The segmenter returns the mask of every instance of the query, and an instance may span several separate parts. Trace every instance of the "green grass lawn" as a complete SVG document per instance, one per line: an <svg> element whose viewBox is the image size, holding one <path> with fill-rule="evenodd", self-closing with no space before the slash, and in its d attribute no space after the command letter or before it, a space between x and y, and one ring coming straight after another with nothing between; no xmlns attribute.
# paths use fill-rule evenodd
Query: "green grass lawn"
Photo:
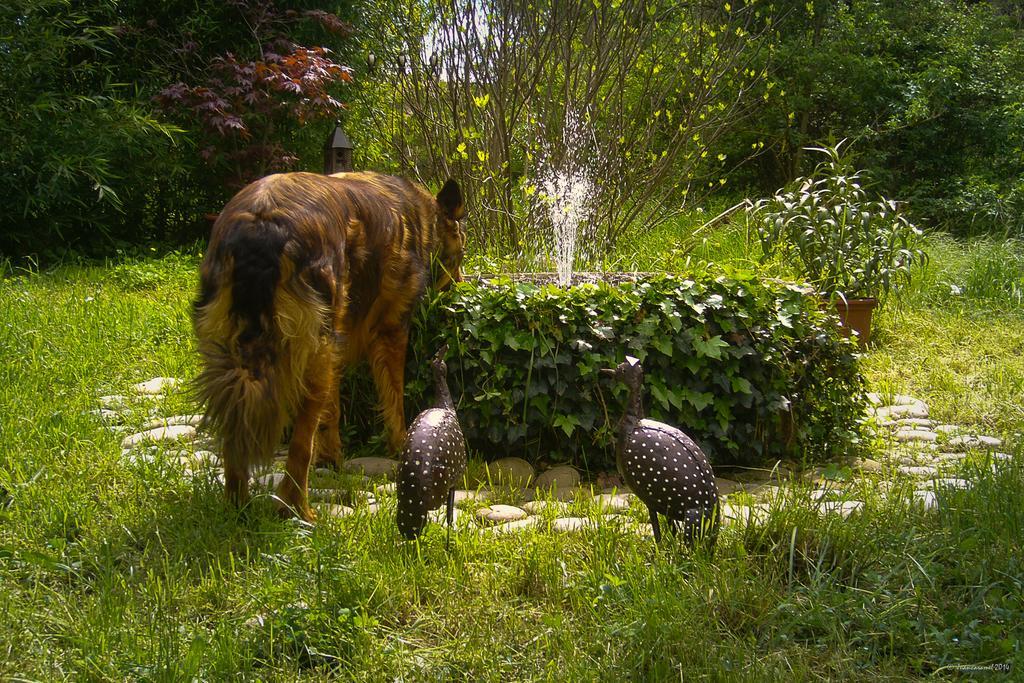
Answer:
<svg viewBox="0 0 1024 683"><path fill-rule="evenodd" d="M870 385L880 391L910 393L929 402L937 419L972 425L1011 439L1017 460L995 472L979 459L965 465L975 487L945 495L936 514L909 508L900 489L883 499L870 485L861 493L867 509L847 520L818 517L796 490L792 504L776 506L764 524L725 528L714 557L655 547L650 539L607 527L572 535L528 530L512 538L462 531L446 553L443 528L433 525L418 545L401 542L390 511L323 520L314 527L276 519L270 501L258 501L244 517L225 504L216 481L187 479L170 466L125 463L116 436L90 414L101 394L125 393L130 384L156 376L191 377L197 368L187 308L195 285L196 258L173 256L106 267L72 267L0 280L0 680L320 680L327 677L361 680L893 680L984 675L954 670L957 665L1011 664L1010 680L1024 670L1024 506L1020 432L1024 432L1024 318L1024 249L1012 243L962 245L935 238L928 243L932 261L914 289L880 313L877 342L863 360ZM721 231L691 253L693 259L757 260L742 236ZM160 408L164 415L191 411L183 394L171 394ZM623 267L652 265L640 252L621 256ZM148 419L144 404L130 419L136 428Z"/></svg>

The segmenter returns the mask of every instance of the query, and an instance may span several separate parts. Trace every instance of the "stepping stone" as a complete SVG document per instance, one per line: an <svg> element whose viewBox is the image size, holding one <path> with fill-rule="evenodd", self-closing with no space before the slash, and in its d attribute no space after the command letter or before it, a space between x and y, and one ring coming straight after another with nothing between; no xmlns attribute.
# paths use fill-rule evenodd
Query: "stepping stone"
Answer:
<svg viewBox="0 0 1024 683"><path fill-rule="evenodd" d="M853 514L864 508L864 503L860 501L825 501L818 507L821 514L838 514L844 519L848 518Z"/></svg>
<svg viewBox="0 0 1024 683"><path fill-rule="evenodd" d="M920 428L931 429L935 424L933 420L922 418L903 418L896 420L895 424L897 427Z"/></svg>
<svg viewBox="0 0 1024 683"><path fill-rule="evenodd" d="M592 495L580 487L569 487L567 488L534 488L522 490L522 496L524 500L529 501L551 498L557 501L568 502L573 502L577 497Z"/></svg>
<svg viewBox="0 0 1024 683"><path fill-rule="evenodd" d="M929 412L928 407L922 402L912 404L908 404L884 406L875 409L875 416L882 419L891 418L929 418Z"/></svg>
<svg viewBox="0 0 1024 683"><path fill-rule="evenodd" d="M649 523L638 523L632 520L630 524L623 525L623 527L632 531L640 536L653 537L653 526Z"/></svg>
<svg viewBox="0 0 1024 683"><path fill-rule="evenodd" d="M790 461L778 461L774 467L772 477L778 479L785 480L795 476L799 469L799 465L797 463Z"/></svg>
<svg viewBox="0 0 1024 683"><path fill-rule="evenodd" d="M393 459L378 457L362 457L345 461L341 466L342 472L352 474L361 474L368 477L384 476L390 479L394 479L400 466L400 462Z"/></svg>
<svg viewBox="0 0 1024 683"><path fill-rule="evenodd" d="M121 412L114 410L103 408L88 410L88 414L89 414L99 418L102 421L109 424L115 424L123 422L124 416Z"/></svg>
<svg viewBox="0 0 1024 683"><path fill-rule="evenodd" d="M456 489L454 496L454 502L457 504L468 501L473 501L482 502L487 501L490 497L490 491L486 489L471 490L461 489Z"/></svg>
<svg viewBox="0 0 1024 683"><path fill-rule="evenodd" d="M132 390L138 394L153 396L159 395L163 392L172 389L181 382L179 379L168 377L156 377L147 381L136 384L132 386Z"/></svg>
<svg viewBox="0 0 1024 683"><path fill-rule="evenodd" d="M913 429L900 429L894 433L894 438L899 442L933 442L937 440L937 434L929 430Z"/></svg>
<svg viewBox="0 0 1024 683"><path fill-rule="evenodd" d="M731 473L731 479L743 485L750 484L762 484L768 481L772 478L772 472L769 470L749 470Z"/></svg>
<svg viewBox="0 0 1024 683"><path fill-rule="evenodd" d="M938 500L936 494L932 491L914 491L912 499L912 503L922 507L926 511L934 510L938 508Z"/></svg>
<svg viewBox="0 0 1024 683"><path fill-rule="evenodd" d="M336 504L330 504L325 507L326 514L333 517L343 517L348 516L354 513L354 509L348 506Z"/></svg>
<svg viewBox="0 0 1024 683"><path fill-rule="evenodd" d="M862 472L877 473L882 472L884 468L882 464L872 459L856 459L851 464L851 468Z"/></svg>
<svg viewBox="0 0 1024 683"><path fill-rule="evenodd" d="M907 476L921 478L927 478L934 477L937 473L937 469L932 466L901 466L897 469L899 473Z"/></svg>
<svg viewBox="0 0 1024 683"><path fill-rule="evenodd" d="M962 489L960 490L968 489L972 486L971 482L967 480L959 478L942 478L931 480L925 483L925 488L932 490L937 490L943 488Z"/></svg>
<svg viewBox="0 0 1024 683"><path fill-rule="evenodd" d="M277 488L287 475L285 472L273 472L256 478L255 483L265 488L272 490L276 490Z"/></svg>
<svg viewBox="0 0 1024 683"><path fill-rule="evenodd" d="M343 501L347 503L353 502L350 496L343 491L338 489L326 488L310 488L308 491L308 496L311 501L322 502L339 502Z"/></svg>
<svg viewBox="0 0 1024 683"><path fill-rule="evenodd" d="M815 489L810 492L810 497L812 501L821 501L828 498L842 497L844 495L844 491L833 487L829 488L821 488Z"/></svg>
<svg viewBox="0 0 1024 683"><path fill-rule="evenodd" d="M539 489L547 489L553 487L556 489L570 489L579 485L580 481L580 474L575 468L569 465L560 465L549 469L539 475L534 482L534 488Z"/></svg>
<svg viewBox="0 0 1024 683"><path fill-rule="evenodd" d="M554 510L556 514L566 512L569 506L565 502L544 500L533 500L525 503L520 507L529 514L534 516L542 514L545 510Z"/></svg>
<svg viewBox="0 0 1024 683"><path fill-rule="evenodd" d="M878 406L883 405L884 401L880 394L876 392L868 392L866 395L868 402L874 406Z"/></svg>
<svg viewBox="0 0 1024 683"><path fill-rule="evenodd" d="M397 482L387 482L389 483L380 484L375 487L375 491L383 495L396 495L397 491Z"/></svg>
<svg viewBox="0 0 1024 683"><path fill-rule="evenodd" d="M721 505L719 511L720 517L723 523L737 522L752 523L765 519L770 509L766 504L756 504L752 506L740 505L732 505L727 503Z"/></svg>
<svg viewBox="0 0 1024 683"><path fill-rule="evenodd" d="M809 483L815 484L828 481L832 481L842 475L830 474L825 466L817 466L802 473L801 478L805 481Z"/></svg>
<svg viewBox="0 0 1024 683"><path fill-rule="evenodd" d="M962 428L958 425L950 424L940 424L933 428L938 432L946 434L953 434L957 432L961 431Z"/></svg>
<svg viewBox="0 0 1024 683"><path fill-rule="evenodd" d="M374 492L360 489L353 490L333 489L338 491L346 500L347 504L374 504L379 502Z"/></svg>
<svg viewBox="0 0 1024 683"><path fill-rule="evenodd" d="M528 487L534 476L534 467L524 459L515 457L507 457L499 459L487 464L481 483L485 483L489 480L491 484L508 485L518 487Z"/></svg>
<svg viewBox="0 0 1024 683"><path fill-rule="evenodd" d="M628 488L624 483L621 475L616 471L602 471L597 474L596 481L598 485L604 493L619 492L627 492Z"/></svg>
<svg viewBox="0 0 1024 683"><path fill-rule="evenodd" d="M531 528L536 527L539 521L539 517L531 516L525 518L501 523L491 527L487 527L482 530L485 532L498 535L511 533Z"/></svg>
<svg viewBox="0 0 1024 683"><path fill-rule="evenodd" d="M152 449L141 452L136 449L123 449L121 455L122 459L134 464L155 462L156 456Z"/></svg>
<svg viewBox="0 0 1024 683"><path fill-rule="evenodd" d="M566 531L577 531L585 529L593 529L597 527L596 522L591 519L579 517L556 518L552 524L552 530L561 532Z"/></svg>
<svg viewBox="0 0 1024 683"><path fill-rule="evenodd" d="M179 462L186 466L191 468L206 467L214 467L219 466L220 460L219 456L214 452L206 450L198 450L193 453L186 453L179 456Z"/></svg>
<svg viewBox="0 0 1024 683"><path fill-rule="evenodd" d="M117 410L124 409L127 405L128 401L127 397L120 395L107 395L105 396L100 396L98 400L100 406L104 409Z"/></svg>
<svg viewBox="0 0 1024 683"><path fill-rule="evenodd" d="M593 498L599 509L603 511L609 511L620 512L628 510L630 507L632 499L637 497L632 494L627 493L623 494L601 494Z"/></svg>
<svg viewBox="0 0 1024 683"><path fill-rule="evenodd" d="M719 497L726 496L743 489L742 485L734 480L716 477L715 481Z"/></svg>
<svg viewBox="0 0 1024 683"><path fill-rule="evenodd" d="M445 507L441 507L427 512L428 521L438 524L447 525L446 509ZM458 508L453 508L453 526L457 526L464 515L464 511Z"/></svg>
<svg viewBox="0 0 1024 683"><path fill-rule="evenodd" d="M960 462L967 457L967 453L938 453L935 457L936 462L948 464Z"/></svg>
<svg viewBox="0 0 1024 683"><path fill-rule="evenodd" d="M313 469L312 474L321 477L333 478L337 473L336 471L328 467L319 466Z"/></svg>
<svg viewBox="0 0 1024 683"><path fill-rule="evenodd" d="M190 425L198 428L204 416L200 414L194 415L180 415L163 418L159 418L148 421L141 429L148 430L163 427L186 425Z"/></svg>
<svg viewBox="0 0 1024 683"><path fill-rule="evenodd" d="M124 438L121 443L121 448L130 448L144 442L153 442L157 441L174 442L194 439L196 435L196 428L190 425L176 425L168 427L160 427L141 432Z"/></svg>
<svg viewBox="0 0 1024 683"><path fill-rule="evenodd" d="M493 523L502 523L520 520L528 517L528 514L520 508L509 505L496 504L488 507L480 508L476 513L477 517L482 520Z"/></svg>
<svg viewBox="0 0 1024 683"><path fill-rule="evenodd" d="M988 448L990 449L997 448L1002 445L1002 441L997 438L988 436L964 435L950 439L949 446L953 448L972 449Z"/></svg>
<svg viewBox="0 0 1024 683"><path fill-rule="evenodd" d="M598 519L601 524L619 527L628 525L636 521L628 516L615 513L606 513L600 515Z"/></svg>

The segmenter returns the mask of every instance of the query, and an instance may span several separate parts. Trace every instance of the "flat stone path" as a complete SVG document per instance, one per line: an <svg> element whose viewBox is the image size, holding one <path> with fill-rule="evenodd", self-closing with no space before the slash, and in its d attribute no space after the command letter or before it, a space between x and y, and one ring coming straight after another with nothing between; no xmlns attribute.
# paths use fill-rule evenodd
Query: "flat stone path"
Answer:
<svg viewBox="0 0 1024 683"><path fill-rule="evenodd" d="M1004 441L957 425L935 423L925 402L910 396L870 394L869 427L890 446L874 457L821 464L803 471L794 463L778 462L772 467L754 468L716 467L722 524L759 524L777 507L804 499L810 510L842 520L860 513L865 508L865 486L883 498L899 492L908 504L930 512L941 507L949 493L970 488L972 483L963 466L970 458L989 458L993 468L1013 458L997 451ZM595 477L603 486L582 482L581 473L570 465L556 465L539 472L525 460L509 456L474 469L456 492L455 528L504 536L532 528L554 532L577 532L604 527L648 537L652 532L643 503L623 485L616 472L601 472ZM182 385L181 379L158 377L133 385L127 393L99 396L98 407L88 412L109 429L121 434L122 459L136 465L168 464L180 467L187 476L212 476L223 483L223 472L216 444L203 430L202 415L160 415L159 401ZM311 473L310 500L320 508L320 516L340 518L361 514L394 513L396 489L393 480L401 463L391 458L366 457L346 460L338 472L322 467ZM254 473L253 491L273 491L287 475L281 470L287 451L282 447L271 470ZM429 513L432 523L445 524L444 507ZM129 433L126 424L135 423L140 430Z"/></svg>

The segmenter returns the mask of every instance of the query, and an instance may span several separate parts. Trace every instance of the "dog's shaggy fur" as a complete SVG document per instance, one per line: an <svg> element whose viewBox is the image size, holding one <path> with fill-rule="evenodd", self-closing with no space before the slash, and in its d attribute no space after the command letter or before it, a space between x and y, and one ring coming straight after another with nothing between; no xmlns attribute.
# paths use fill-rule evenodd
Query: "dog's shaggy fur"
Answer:
<svg viewBox="0 0 1024 683"><path fill-rule="evenodd" d="M405 438L403 395L405 358L411 310L430 282L440 289L459 279L465 238L459 223L463 214L462 195L455 181L448 181L436 198L418 185L404 179L372 173L351 173L328 176L306 173L270 175L242 189L218 216L201 269L201 289L192 314L203 366L194 387L206 407L206 418L221 441L228 497L241 505L247 501L250 466L270 460L287 424L293 425L286 470L277 494L289 512L314 520L306 493L308 472L314 454L336 464L340 458L338 378L343 367L363 358L369 360L393 448L398 451Z"/></svg>

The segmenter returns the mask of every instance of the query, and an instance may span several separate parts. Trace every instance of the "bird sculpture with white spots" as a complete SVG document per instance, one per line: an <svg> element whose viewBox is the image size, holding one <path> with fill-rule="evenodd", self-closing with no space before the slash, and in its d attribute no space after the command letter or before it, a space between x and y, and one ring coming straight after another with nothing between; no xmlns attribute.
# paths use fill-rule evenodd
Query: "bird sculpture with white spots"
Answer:
<svg viewBox="0 0 1024 683"><path fill-rule="evenodd" d="M602 369L601 373L624 383L629 389L629 398L620 424L616 453L617 468L628 486L647 505L656 543L661 541L658 513L665 515L675 533L682 527L685 544L691 548L696 540L704 538L713 546L718 526L718 493L713 471L704 453L684 432L670 425L644 418L642 400L643 369L637 358L628 357L614 369Z"/></svg>
<svg viewBox="0 0 1024 683"><path fill-rule="evenodd" d="M418 538L426 524L428 511L447 503L446 515L449 543L453 520L455 484L465 471L466 463L465 443L447 384L447 366L443 360L448 348L446 343L431 360L435 383L436 400L434 406L420 413L408 428L397 484L397 522L400 533L409 540Z"/></svg>

